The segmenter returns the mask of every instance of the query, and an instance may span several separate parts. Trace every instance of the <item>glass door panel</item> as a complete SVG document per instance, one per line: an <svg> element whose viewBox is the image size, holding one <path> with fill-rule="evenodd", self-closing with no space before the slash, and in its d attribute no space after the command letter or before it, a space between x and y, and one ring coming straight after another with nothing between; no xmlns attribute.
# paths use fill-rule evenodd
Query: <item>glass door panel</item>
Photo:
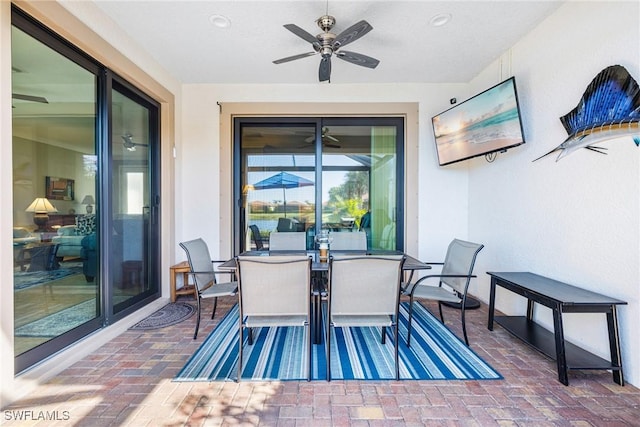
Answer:
<svg viewBox="0 0 640 427"><path fill-rule="evenodd" d="M111 149L112 154L111 219L113 227L110 244L110 269L112 300L115 314L152 293L157 285L150 286L151 235L150 230L151 224L150 219L152 200L150 169L151 161L152 121L149 109L126 94L114 89L111 96L112 104Z"/></svg>
<svg viewBox="0 0 640 427"><path fill-rule="evenodd" d="M315 223L315 127L311 125L291 125L283 124L275 126L266 124L242 126L241 131L241 186L240 229L244 239L240 251L256 249L256 240L261 238L265 249L268 248L269 235L273 232L300 231L307 232L307 246L312 249ZM254 235L260 233L260 238Z"/></svg>
<svg viewBox="0 0 640 427"><path fill-rule="evenodd" d="M14 309L16 370L21 370L59 349L60 345L56 339L82 326L100 316L98 276L96 272L96 249L97 245L95 204L96 194L96 142L97 78L95 74L15 26L12 28L13 202Z"/></svg>
<svg viewBox="0 0 640 427"><path fill-rule="evenodd" d="M322 138L323 149L322 164L322 217L323 227L333 232L346 232L358 230L367 232L368 249L395 249L399 246L396 237L397 183L397 126L347 125L333 125L323 127Z"/></svg>

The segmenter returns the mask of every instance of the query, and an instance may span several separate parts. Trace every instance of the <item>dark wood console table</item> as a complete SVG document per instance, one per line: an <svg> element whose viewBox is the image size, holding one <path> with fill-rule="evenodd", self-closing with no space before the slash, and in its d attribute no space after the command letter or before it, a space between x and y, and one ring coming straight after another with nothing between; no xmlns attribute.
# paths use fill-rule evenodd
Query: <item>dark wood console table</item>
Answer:
<svg viewBox="0 0 640 427"><path fill-rule="evenodd" d="M613 379L617 384L624 385L623 374L616 309L616 305L626 305L626 302L612 298L555 280L527 272L487 272L491 277L488 329L493 330L494 320L509 332L557 362L558 380L568 386L568 370L612 370ZM603 359L575 345L564 340L562 313L606 313L608 327L611 362ZM527 298L527 316L494 316L496 285ZM554 327L553 333L533 322L533 314L534 302L552 308Z"/></svg>

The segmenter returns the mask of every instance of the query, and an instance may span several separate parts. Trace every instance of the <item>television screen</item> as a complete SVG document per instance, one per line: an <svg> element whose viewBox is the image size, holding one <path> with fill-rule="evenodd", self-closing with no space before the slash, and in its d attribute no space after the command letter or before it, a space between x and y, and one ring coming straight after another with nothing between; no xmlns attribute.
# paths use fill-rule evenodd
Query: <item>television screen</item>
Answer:
<svg viewBox="0 0 640 427"><path fill-rule="evenodd" d="M441 166L483 155L508 149L525 143L516 89L515 78L512 77L433 117L432 121L439 163Z"/></svg>

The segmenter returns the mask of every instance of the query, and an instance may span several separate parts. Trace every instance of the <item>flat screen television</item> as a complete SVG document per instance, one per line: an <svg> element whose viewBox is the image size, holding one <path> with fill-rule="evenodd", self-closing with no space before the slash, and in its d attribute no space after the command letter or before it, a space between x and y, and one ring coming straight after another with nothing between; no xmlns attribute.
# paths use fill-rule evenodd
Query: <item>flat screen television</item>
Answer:
<svg viewBox="0 0 640 427"><path fill-rule="evenodd" d="M476 95L433 117L432 121L439 163L442 166L479 156L506 150L525 143L520 111L518 101L515 78L512 77Z"/></svg>

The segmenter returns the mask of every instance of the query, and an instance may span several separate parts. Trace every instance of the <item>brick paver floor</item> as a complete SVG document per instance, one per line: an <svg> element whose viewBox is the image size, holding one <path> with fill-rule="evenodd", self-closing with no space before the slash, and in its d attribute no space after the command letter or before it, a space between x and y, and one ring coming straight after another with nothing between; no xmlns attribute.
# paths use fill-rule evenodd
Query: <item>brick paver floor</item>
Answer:
<svg viewBox="0 0 640 427"><path fill-rule="evenodd" d="M322 381L176 383L171 380L235 301L231 297L221 299L215 321L210 319L211 300L204 300L204 314L198 339L192 340L195 316L177 325L150 331L127 331L37 389L34 393L3 410L2 424L11 426L344 426L640 426L640 390L630 385L622 387L613 382L611 373L600 371L571 371L569 387L558 382L555 363L517 340L496 324L493 333L486 329L487 307L468 311L467 324L471 348L504 376L503 380L473 381ZM444 307L447 326L460 336L459 311ZM48 416L55 419L38 421L16 421L13 417L20 414L32 417Z"/></svg>

